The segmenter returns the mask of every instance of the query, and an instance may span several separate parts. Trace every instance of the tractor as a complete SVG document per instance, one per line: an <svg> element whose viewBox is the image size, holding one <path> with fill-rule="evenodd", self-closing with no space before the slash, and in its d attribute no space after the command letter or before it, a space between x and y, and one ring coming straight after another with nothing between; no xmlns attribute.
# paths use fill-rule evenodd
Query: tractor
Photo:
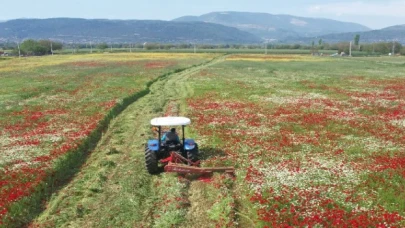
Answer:
<svg viewBox="0 0 405 228"><path fill-rule="evenodd" d="M185 127L191 124L191 119L184 117L159 117L151 120L151 124L158 134L158 139L150 139L145 146L145 162L147 171L151 174L156 174L160 172L160 167L163 167L165 172L173 172L185 174L191 173L202 174L209 174L215 172L224 172L232 174L234 173L234 167L200 168L199 152L198 145L193 139L185 139ZM182 138L179 140L170 140L166 138L166 140L162 140L162 136L168 134L168 132L162 132L162 127L171 127L174 126L182 126Z"/></svg>

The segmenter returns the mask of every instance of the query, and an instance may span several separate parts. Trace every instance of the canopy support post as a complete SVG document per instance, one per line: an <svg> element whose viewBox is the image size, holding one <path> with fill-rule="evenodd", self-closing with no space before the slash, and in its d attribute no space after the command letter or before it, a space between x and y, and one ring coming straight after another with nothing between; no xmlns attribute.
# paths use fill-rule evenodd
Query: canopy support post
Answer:
<svg viewBox="0 0 405 228"><path fill-rule="evenodd" d="M158 129L158 136L159 144L159 148L160 150L161 142L161 128L163 127L159 126Z"/></svg>
<svg viewBox="0 0 405 228"><path fill-rule="evenodd" d="M182 125L182 134L183 148L185 145L185 131L184 133L185 129L185 125Z"/></svg>

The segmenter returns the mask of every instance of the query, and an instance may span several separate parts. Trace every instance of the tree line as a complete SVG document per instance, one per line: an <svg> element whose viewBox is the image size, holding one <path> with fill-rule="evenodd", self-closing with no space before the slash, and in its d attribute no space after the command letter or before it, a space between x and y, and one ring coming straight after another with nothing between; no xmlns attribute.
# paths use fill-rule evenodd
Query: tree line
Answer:
<svg viewBox="0 0 405 228"><path fill-rule="evenodd" d="M379 43L375 43L369 44L370 43L364 44L352 45L352 50L355 51L353 50L364 52L368 54L386 54L390 53L395 54L400 54L405 55L405 48L401 43L395 42L377 42ZM345 42L347 43L338 43L330 45L328 45L328 48L341 52L349 53L350 49L350 43Z"/></svg>
<svg viewBox="0 0 405 228"><path fill-rule="evenodd" d="M119 49L130 49L159 50L182 49L193 49L194 47L198 49L264 49L266 45L268 49L279 49L296 50L298 49L322 52L322 50L334 50L339 53L343 52L348 53L350 52L350 42L331 43L327 43L320 39L309 44L282 44L278 43L256 44L249 45L229 44L190 44L192 43L174 44L148 43L139 43L135 44L121 43L108 44L104 42L95 44L87 43L68 44L49 40L38 40L28 39L19 44L17 43L4 43L0 44L0 49L10 50L14 50L14 55L44 55L51 54L55 51L66 49L76 50L81 49L97 49L103 51L110 48ZM360 36L356 35L352 43L352 51L359 51L368 54L385 54L392 53L405 55L405 47L401 43L395 42L360 43Z"/></svg>
<svg viewBox="0 0 405 228"><path fill-rule="evenodd" d="M349 53L350 46L350 42L330 43L324 43L321 38L318 42L314 42L310 45L300 44L275 44L275 43L247 45L231 44L196 44L195 47L198 49L261 49L266 48L265 45L267 45L267 49L276 49L299 50L297 49L306 50L310 50L315 49L320 51L323 50L335 50L340 53L342 52ZM392 48L394 45L394 52L398 54L399 53L405 55L405 47L401 44L397 42L393 43L391 42L387 42L369 43L361 44L357 41L352 43L352 50L365 52L369 54L387 54L392 52ZM182 49L194 49L194 44L171 44L149 43L145 44L113 44L108 47L105 43L104 47L100 48L101 43L98 47L100 49L105 49L111 46L113 48L133 48L149 50L159 50ZM84 45L79 45L83 48L84 48Z"/></svg>
<svg viewBox="0 0 405 228"><path fill-rule="evenodd" d="M62 43L48 40L41 40L37 41L32 39L28 39L23 42L22 43L17 45L17 49L15 49L15 51L19 51L19 54L30 55L40 55L53 54L53 51L57 50L61 50L63 46Z"/></svg>

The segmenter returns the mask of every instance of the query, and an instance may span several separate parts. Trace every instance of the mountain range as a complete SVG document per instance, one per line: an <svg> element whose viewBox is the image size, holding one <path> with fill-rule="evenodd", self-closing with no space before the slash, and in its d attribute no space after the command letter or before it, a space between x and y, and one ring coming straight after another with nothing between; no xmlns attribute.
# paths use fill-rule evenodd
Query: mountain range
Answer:
<svg viewBox="0 0 405 228"><path fill-rule="evenodd" d="M183 22L140 20L116 20L90 19L58 18L51 19L23 19L11 20L0 23L0 41L12 40L37 39L51 39L66 42L113 42L117 43L122 42L148 42L171 43L191 43L195 42L202 43L256 43L261 42L260 38L247 32L242 31L235 28L213 23L197 22Z"/></svg>
<svg viewBox="0 0 405 228"><path fill-rule="evenodd" d="M289 15L275 15L264 13L227 12L215 12L198 16L187 16L178 18L171 21L147 20L117 20L95 19L62 18L42 19L19 19L0 22L0 42L19 41L26 39L51 39L66 42L86 43L84 42L133 43L155 42L162 43L195 43L218 44L256 44L268 41L274 41L282 43L308 43L322 39L326 42L346 42L352 40L355 35L359 33L362 42L397 41L405 44L405 25L394 26L379 30L371 30L365 26L356 23L342 22L334 20L298 17Z"/></svg>
<svg viewBox="0 0 405 228"><path fill-rule="evenodd" d="M364 32L349 33L331 34L320 37L326 42L333 42L331 43L339 42L343 40L348 41L352 40L355 35L360 35L362 43L363 42L370 43L375 42L379 42L396 41L401 43L405 43L405 25L396 25L398 26L393 26L385 28L380 30L376 30Z"/></svg>
<svg viewBox="0 0 405 228"><path fill-rule="evenodd" d="M355 23L343 22L334 20L318 18L311 18L299 17L288 15L276 15L265 13L233 12L214 12L198 16L187 16L174 19L174 21L188 22L192 21L209 22L237 28L243 31L246 31L264 39L271 40L282 40L288 38L313 37L334 33L358 32L369 31L368 27Z"/></svg>

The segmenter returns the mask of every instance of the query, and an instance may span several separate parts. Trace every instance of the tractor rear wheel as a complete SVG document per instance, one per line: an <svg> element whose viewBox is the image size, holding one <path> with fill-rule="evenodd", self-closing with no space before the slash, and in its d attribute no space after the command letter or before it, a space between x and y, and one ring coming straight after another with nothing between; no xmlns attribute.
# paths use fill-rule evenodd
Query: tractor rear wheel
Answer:
<svg viewBox="0 0 405 228"><path fill-rule="evenodd" d="M145 149L145 163L147 171L151 174L155 174L158 173L158 162L156 154L157 153L151 150L146 146Z"/></svg>

